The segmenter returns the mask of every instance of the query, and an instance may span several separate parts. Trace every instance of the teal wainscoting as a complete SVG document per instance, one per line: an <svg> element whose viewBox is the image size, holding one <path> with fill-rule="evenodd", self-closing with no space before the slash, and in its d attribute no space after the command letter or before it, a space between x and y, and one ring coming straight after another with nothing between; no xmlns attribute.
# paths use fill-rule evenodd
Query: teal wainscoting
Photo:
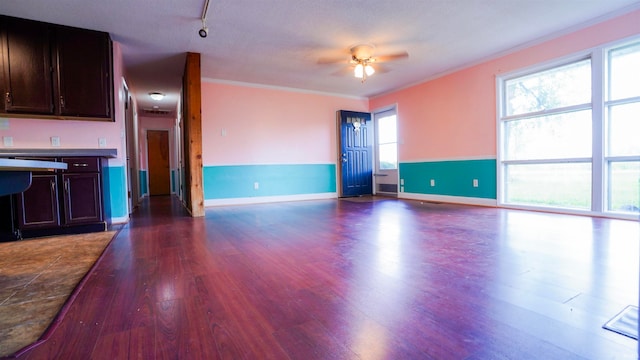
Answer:
<svg viewBox="0 0 640 360"><path fill-rule="evenodd" d="M220 199L253 197L298 195L305 194L331 193L336 192L336 166L332 164L303 164L299 165L247 165L225 166L206 166L203 170L204 199ZM257 182L258 188L254 188Z"/></svg>
<svg viewBox="0 0 640 360"><path fill-rule="evenodd" d="M496 159L482 159L478 160L460 160L425 162L399 163L400 179L404 179L404 192L422 194L455 196L479 198L496 199ZM473 187L473 179L478 179L478 187ZM430 185L431 179L435 180L435 187Z"/></svg>
<svg viewBox="0 0 640 360"><path fill-rule="evenodd" d="M147 183L147 171L145 170L139 170L139 187L140 195L141 197L148 194Z"/></svg>
<svg viewBox="0 0 640 360"><path fill-rule="evenodd" d="M113 218L122 218L128 216L128 209L127 202L125 170L123 166L109 166L103 168L104 198L106 217Z"/></svg>

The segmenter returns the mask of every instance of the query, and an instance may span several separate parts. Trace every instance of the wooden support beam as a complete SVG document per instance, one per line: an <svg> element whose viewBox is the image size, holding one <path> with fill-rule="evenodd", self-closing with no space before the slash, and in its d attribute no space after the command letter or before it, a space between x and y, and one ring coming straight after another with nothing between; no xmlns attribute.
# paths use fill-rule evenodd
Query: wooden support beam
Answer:
<svg viewBox="0 0 640 360"><path fill-rule="evenodd" d="M203 178L202 151L202 130L201 107L201 62L199 53L187 53L186 63L183 80L183 135L185 178L185 198L186 206L192 216L197 217L204 216L204 201Z"/></svg>

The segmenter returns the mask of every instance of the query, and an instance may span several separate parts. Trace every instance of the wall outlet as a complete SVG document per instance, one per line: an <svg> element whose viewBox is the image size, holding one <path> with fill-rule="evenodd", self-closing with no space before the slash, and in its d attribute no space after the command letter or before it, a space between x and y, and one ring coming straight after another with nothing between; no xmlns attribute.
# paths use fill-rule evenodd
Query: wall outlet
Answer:
<svg viewBox="0 0 640 360"><path fill-rule="evenodd" d="M55 147L59 147L60 145L60 137L58 136L54 136L50 138L51 142L51 146Z"/></svg>
<svg viewBox="0 0 640 360"><path fill-rule="evenodd" d="M478 179L473 179L473 187L477 187L479 186L478 183Z"/></svg>
<svg viewBox="0 0 640 360"><path fill-rule="evenodd" d="M7 118L0 118L0 130L8 130L9 128L9 119Z"/></svg>
<svg viewBox="0 0 640 360"><path fill-rule="evenodd" d="M12 147L13 145L13 138L10 136L7 136L3 137L3 143L4 147Z"/></svg>
<svg viewBox="0 0 640 360"><path fill-rule="evenodd" d="M430 186L433 187L435 186L435 181L436 180L432 179L430 181Z"/></svg>
<svg viewBox="0 0 640 360"><path fill-rule="evenodd" d="M254 190L258 190L259 188L259 182L254 182Z"/></svg>
<svg viewBox="0 0 640 360"><path fill-rule="evenodd" d="M227 135L227 130L226 128L222 128L221 131L221 135L222 137L226 137Z"/></svg>
<svg viewBox="0 0 640 360"><path fill-rule="evenodd" d="M108 145L107 144L106 138L99 138L99 146L100 148L104 148Z"/></svg>
<svg viewBox="0 0 640 360"><path fill-rule="evenodd" d="M400 185L404 185L404 179L400 179Z"/></svg>
<svg viewBox="0 0 640 360"><path fill-rule="evenodd" d="M401 186L400 188L400 192L404 192L404 186Z"/></svg>

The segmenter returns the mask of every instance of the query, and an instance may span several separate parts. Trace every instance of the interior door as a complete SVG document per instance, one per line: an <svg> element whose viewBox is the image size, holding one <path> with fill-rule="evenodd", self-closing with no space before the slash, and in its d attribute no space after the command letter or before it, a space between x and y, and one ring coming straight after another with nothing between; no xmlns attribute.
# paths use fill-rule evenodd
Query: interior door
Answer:
<svg viewBox="0 0 640 360"><path fill-rule="evenodd" d="M156 195L170 195L170 171L169 148L169 132L165 130L148 130L147 135L149 178L149 193L151 196Z"/></svg>
<svg viewBox="0 0 640 360"><path fill-rule="evenodd" d="M126 101L125 104L125 119L126 135L127 157L127 170L128 200L129 214L131 214L137 206L140 198L139 189L139 180L138 169L139 169L137 148L138 149L137 129L134 122L132 99L126 86L124 88Z"/></svg>
<svg viewBox="0 0 640 360"><path fill-rule="evenodd" d="M372 195L372 132L370 127L371 123L371 114L367 113L342 110L338 112L340 135L340 167L341 189L340 196L347 197L366 195Z"/></svg>

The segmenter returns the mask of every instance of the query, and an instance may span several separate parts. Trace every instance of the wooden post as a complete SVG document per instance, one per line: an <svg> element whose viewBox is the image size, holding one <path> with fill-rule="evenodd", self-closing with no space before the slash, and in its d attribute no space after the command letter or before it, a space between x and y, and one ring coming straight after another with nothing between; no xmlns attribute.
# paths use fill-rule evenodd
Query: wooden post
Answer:
<svg viewBox="0 0 640 360"><path fill-rule="evenodd" d="M199 217L204 216L204 201L203 178L202 151L202 130L201 107L201 65L199 53L187 53L186 62L183 80L183 130L185 169L185 199L187 208L193 217Z"/></svg>

